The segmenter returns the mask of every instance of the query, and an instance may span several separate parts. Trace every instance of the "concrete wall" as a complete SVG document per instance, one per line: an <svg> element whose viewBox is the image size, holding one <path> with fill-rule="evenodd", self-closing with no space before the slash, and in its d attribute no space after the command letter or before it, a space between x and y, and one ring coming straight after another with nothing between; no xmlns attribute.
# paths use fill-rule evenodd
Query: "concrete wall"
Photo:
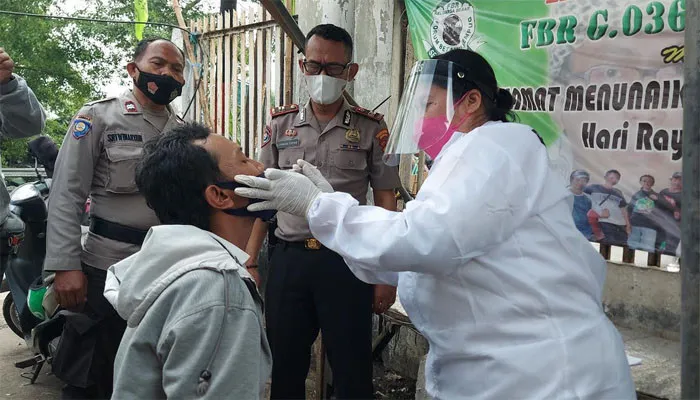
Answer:
<svg viewBox="0 0 700 400"><path fill-rule="evenodd" d="M397 0L297 0L297 7L300 27L305 34L317 24L330 23L343 27L352 35L354 42L353 61L359 64L360 68L355 80L348 85L347 90L359 105L372 109L391 94L391 77L394 10ZM308 100L308 94L303 84L301 72L297 68L295 78L295 102L304 103ZM385 114L389 112L389 101L376 110Z"/></svg>
<svg viewBox="0 0 700 400"><path fill-rule="evenodd" d="M648 332L668 339L679 340L680 334L681 287L680 273L670 272L652 267L642 267L609 262L603 301L607 315L618 325Z"/></svg>

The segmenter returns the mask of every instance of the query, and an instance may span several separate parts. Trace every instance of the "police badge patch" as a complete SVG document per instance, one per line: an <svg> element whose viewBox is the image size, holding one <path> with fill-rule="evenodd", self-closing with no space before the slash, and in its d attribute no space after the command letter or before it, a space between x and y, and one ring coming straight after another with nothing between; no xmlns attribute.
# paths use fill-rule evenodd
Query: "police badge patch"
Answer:
<svg viewBox="0 0 700 400"><path fill-rule="evenodd" d="M430 30L430 43L424 42L423 44L428 54L431 58L454 49L466 49L475 50L485 43L480 36L476 34L475 15L474 8L468 0L442 0L432 12L432 20Z"/></svg>
<svg viewBox="0 0 700 400"><path fill-rule="evenodd" d="M261 148L264 147L271 142L271 129L269 125L268 124L265 129L262 140Z"/></svg>
<svg viewBox="0 0 700 400"><path fill-rule="evenodd" d="M348 142L355 143L359 143L361 139L361 136L359 130L355 129L347 129L345 137Z"/></svg>
<svg viewBox="0 0 700 400"><path fill-rule="evenodd" d="M80 139L88 134L91 128L91 118L83 115L79 115L74 119L72 127L71 126L72 136L76 139Z"/></svg>

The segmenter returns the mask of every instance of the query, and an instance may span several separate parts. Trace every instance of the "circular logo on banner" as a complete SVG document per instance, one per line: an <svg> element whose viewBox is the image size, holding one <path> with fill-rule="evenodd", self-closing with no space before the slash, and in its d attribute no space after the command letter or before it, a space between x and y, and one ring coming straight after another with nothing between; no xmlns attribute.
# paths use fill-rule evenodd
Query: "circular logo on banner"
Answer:
<svg viewBox="0 0 700 400"><path fill-rule="evenodd" d="M476 37L475 14L474 8L468 0L445 0L432 11L432 22L430 28L430 44L428 49L428 53L431 58L457 48L475 50L482 42Z"/></svg>

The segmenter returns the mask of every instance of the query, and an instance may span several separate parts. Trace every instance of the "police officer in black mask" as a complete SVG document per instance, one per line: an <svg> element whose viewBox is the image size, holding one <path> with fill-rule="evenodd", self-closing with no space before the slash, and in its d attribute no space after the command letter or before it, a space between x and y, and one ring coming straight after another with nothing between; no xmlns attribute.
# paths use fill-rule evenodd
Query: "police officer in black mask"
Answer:
<svg viewBox="0 0 700 400"><path fill-rule="evenodd" d="M135 168L143 152L143 145L150 139L183 123L168 104L181 94L184 81L185 58L181 49L167 39L144 39L137 46L127 70L133 81L133 88L120 95L88 103L78 111L71 123L57 158L50 197L45 272L55 272L54 288L61 308L75 312L67 317L60 344L52 364L54 373L67 384L63 396L69 398L107 398L111 396L114 358L126 325L103 295L106 271L110 266L138 251L150 227L160 222L138 189L135 180ZM82 248L80 222L83 208L88 196L91 200L91 215L90 232Z"/></svg>

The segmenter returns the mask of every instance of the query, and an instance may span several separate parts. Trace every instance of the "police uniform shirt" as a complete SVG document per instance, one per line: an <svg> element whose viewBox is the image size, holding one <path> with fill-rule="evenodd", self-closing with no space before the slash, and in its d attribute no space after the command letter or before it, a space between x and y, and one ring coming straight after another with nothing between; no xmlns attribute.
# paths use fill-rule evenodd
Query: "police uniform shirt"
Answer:
<svg viewBox="0 0 700 400"><path fill-rule="evenodd" d="M82 250L80 220L86 199L91 196L91 214L108 221L134 228L145 230L160 223L155 214L138 191L135 181L135 168L142 154L143 146L149 139L183 122L168 106L166 114L146 114L130 90L121 96L108 98L86 104L74 118L65 137L57 159L49 200L49 216L47 230L47 252L44 268L48 271L81 269L81 261L95 268L104 269L138 251L139 246L105 238L90 232Z"/></svg>
<svg viewBox="0 0 700 400"><path fill-rule="evenodd" d="M261 162L268 168L290 169L299 158L316 165L335 190L349 193L362 204L366 204L366 200L369 184L375 190L392 190L400 186L398 167L388 167L382 160L389 134L382 115L357 107L353 107L344 101L342 107L332 120L322 129L313 113L310 102L302 109L295 105L279 107L272 110L270 124L266 128L261 147ZM299 241L313 237L305 219L280 212L277 217L278 227L275 233L280 239L288 241Z"/></svg>

